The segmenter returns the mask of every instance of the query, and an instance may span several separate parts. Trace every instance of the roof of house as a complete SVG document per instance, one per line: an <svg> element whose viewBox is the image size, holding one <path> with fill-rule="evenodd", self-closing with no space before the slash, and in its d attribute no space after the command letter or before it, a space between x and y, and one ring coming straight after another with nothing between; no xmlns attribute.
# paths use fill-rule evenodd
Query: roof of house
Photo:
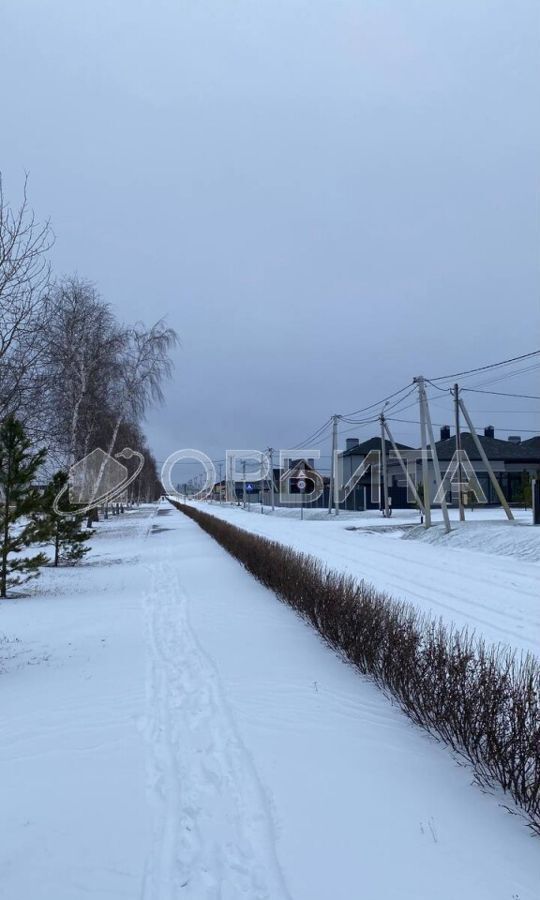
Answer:
<svg viewBox="0 0 540 900"><path fill-rule="evenodd" d="M288 464L288 469L291 470L301 467L307 471L308 470L316 471L316 467L311 464L308 459L304 458L298 458L294 459L289 459Z"/></svg>
<svg viewBox="0 0 540 900"><path fill-rule="evenodd" d="M535 451L540 452L540 435L536 435L521 442L519 446L533 448Z"/></svg>
<svg viewBox="0 0 540 900"><path fill-rule="evenodd" d="M535 445L531 440L525 442L515 443L488 436L478 435L479 440L484 451L489 460L498 460L512 462L540 462L540 437ZM455 436L448 439L436 442L437 454L440 460L451 460L456 450ZM467 454L470 460L480 460L481 457L477 449L472 436L469 432L461 432L461 447Z"/></svg>
<svg viewBox="0 0 540 900"><path fill-rule="evenodd" d="M316 465L314 467L307 459L301 458L299 459L293 459L289 460L289 464L288 471L293 473L293 477L297 476L300 470L303 470L305 474L309 477L310 472L318 473L325 483L330 480L328 476L324 475L320 472L318 472ZM276 474L278 480L281 478L285 470L281 471L278 469L273 470Z"/></svg>
<svg viewBox="0 0 540 900"><path fill-rule="evenodd" d="M278 484L285 471L291 471L294 473L295 468L303 468L308 478L310 472L317 472L325 484L329 482L329 476L325 475L310 464L307 460L298 459L296 460L292 460L288 470L281 469L275 466L273 468L274 481L276 485ZM253 478L249 480L254 484L258 484L261 480L260 478ZM216 484L225 486L227 483L227 479L224 479ZM270 472L264 477L264 481L270 482ZM239 477L235 481L236 484L243 484Z"/></svg>
<svg viewBox="0 0 540 900"><path fill-rule="evenodd" d="M344 457L360 455L361 456L366 456L370 451L375 450L382 451L381 437L373 437L350 448L340 452L340 456ZM399 450L409 450L414 449L409 446L396 442L396 445ZM387 449L391 447L391 443L387 439L386 443Z"/></svg>
<svg viewBox="0 0 540 900"><path fill-rule="evenodd" d="M519 463L533 463L537 462L540 468L540 434L519 443L512 442L493 437L479 436L479 440L488 459ZM365 441L341 452L340 456L344 457L357 456L365 456L372 450L381 451L381 437L373 437ZM436 442L437 455L441 461L450 461L456 450L455 437L453 436L448 439ZM481 459L471 434L467 432L461 432L461 446L471 461ZM412 450L409 446L396 442L398 450ZM387 439L386 444L387 453L391 448L391 444Z"/></svg>

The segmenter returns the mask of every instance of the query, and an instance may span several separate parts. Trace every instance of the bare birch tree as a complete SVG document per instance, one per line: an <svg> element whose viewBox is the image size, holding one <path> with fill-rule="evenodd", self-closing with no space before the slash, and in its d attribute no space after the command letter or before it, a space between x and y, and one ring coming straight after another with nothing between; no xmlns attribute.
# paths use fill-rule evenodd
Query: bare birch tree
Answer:
<svg viewBox="0 0 540 900"><path fill-rule="evenodd" d="M6 199L0 174L0 420L15 412L21 420L31 418L39 387L42 371L40 366L43 354L42 325L46 315L50 269L48 253L54 241L49 222L39 223L29 205L27 194L27 177L24 183L22 201L13 208Z"/></svg>
<svg viewBox="0 0 540 900"><path fill-rule="evenodd" d="M141 322L124 331L124 343L121 354L119 378L115 386L114 406L117 412L109 442L109 451L111 455L115 447L120 427L124 420L139 424L152 404L164 402L163 382L171 376L173 366L170 353L178 343L177 333L165 324L164 320L160 320L148 329Z"/></svg>
<svg viewBox="0 0 540 900"><path fill-rule="evenodd" d="M121 327L116 321L108 304L103 301L92 285L77 278L69 278L55 286L51 294L51 314L47 328L47 364L50 389L50 444L63 452L68 466L98 446L113 456L123 426L138 427L150 404L163 401L162 384L172 371L170 352L178 340L175 332L161 320L148 329L141 322L132 327Z"/></svg>
<svg viewBox="0 0 540 900"><path fill-rule="evenodd" d="M55 446L64 452L69 465L93 448L95 433L101 429L101 420L108 415L108 401L112 391L112 385L119 381L120 355L124 342L124 334L117 324L109 306L100 298L92 284L73 276L56 285L51 294L51 314L47 329L47 365L51 404L51 439Z"/></svg>

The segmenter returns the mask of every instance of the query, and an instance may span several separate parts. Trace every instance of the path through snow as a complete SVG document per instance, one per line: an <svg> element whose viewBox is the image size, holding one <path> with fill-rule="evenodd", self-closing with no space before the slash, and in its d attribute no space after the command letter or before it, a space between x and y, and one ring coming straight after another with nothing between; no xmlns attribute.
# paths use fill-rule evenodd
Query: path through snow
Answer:
<svg viewBox="0 0 540 900"><path fill-rule="evenodd" d="M25 652L0 675L0 772L3 787L0 808L0 900L82 900L90 895L113 900L435 900L537 900L539 846L519 818L502 809L503 798L482 793L448 751L414 726L375 687L335 656L306 624L258 583L190 520L166 506L151 520L145 511L101 524L90 559L79 569L46 572L27 597L0 604L0 632L20 639Z"/></svg>
<svg viewBox="0 0 540 900"><path fill-rule="evenodd" d="M154 564L149 571L150 587L146 600L149 641L149 717L147 733L151 759L151 783L157 801L155 811L156 832L153 852L148 862L145 881L144 900L172 900L180 896L197 900L216 898L223 900L281 900L289 897L276 858L272 819L254 768L237 734L215 669L194 635L189 619L187 597L177 575L177 567L168 562Z"/></svg>

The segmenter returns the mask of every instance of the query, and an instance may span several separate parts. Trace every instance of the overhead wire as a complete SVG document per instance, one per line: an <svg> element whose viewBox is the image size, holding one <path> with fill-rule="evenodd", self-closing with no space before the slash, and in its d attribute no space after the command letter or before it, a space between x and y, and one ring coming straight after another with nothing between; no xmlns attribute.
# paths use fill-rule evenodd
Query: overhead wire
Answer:
<svg viewBox="0 0 540 900"><path fill-rule="evenodd" d="M463 388L460 390L464 391L476 393L493 395L507 397L523 399L529 399L540 400L540 395L534 395L522 394L510 393L486 390L471 388Z"/></svg>
<svg viewBox="0 0 540 900"><path fill-rule="evenodd" d="M351 417L340 416L341 420L351 424L363 424L378 421L378 415L358 420ZM406 386L410 389L407 394L390 404L388 408L388 411L395 409L412 394L416 392L416 385L411 386L410 384ZM389 398L387 398L386 403L381 406L382 400L377 404L373 404L374 407L378 405L386 411L386 406L389 402ZM403 393L400 391L391 396L396 397L398 393Z"/></svg>
<svg viewBox="0 0 540 900"><path fill-rule="evenodd" d="M473 384L473 387L485 387L486 385L490 385L534 371L538 370L540 367L540 362L512 372L503 373L491 378ZM467 388L463 388L464 391Z"/></svg>
<svg viewBox="0 0 540 900"><path fill-rule="evenodd" d="M363 427L378 421L379 416L372 414L379 406L389 420L419 425L418 421L398 419L395 414L399 414L416 405L416 400L403 406L402 404L416 391L416 384L410 381L407 385L379 400L353 411L338 415L339 422L357 427ZM540 349L528 353L471 369L431 378L425 378L426 382L441 393L451 394L451 385L441 386L436 383L456 378L469 379L480 373L490 371L539 356ZM533 371L540 368L540 361L531 365L508 372L497 374L483 381L477 382L478 386L462 387L461 391L490 394L497 396L513 397L517 399L540 399L539 395L517 394L485 390L484 386L489 385ZM289 448L293 450L315 441L321 441L329 436L334 416L331 416L314 432L308 437ZM528 429L512 426L520 431L535 433L533 429ZM342 435L354 430L355 428L341 429ZM361 418L354 418L363 413L369 414ZM512 430L500 427L500 430L508 431ZM426 398L432 401L433 397Z"/></svg>
<svg viewBox="0 0 540 900"><path fill-rule="evenodd" d="M345 418L352 417L361 413L366 412L392 399L407 390L411 385L409 382L407 385L400 389L385 397L380 400L373 403L367 406L348 413L342 414L341 418Z"/></svg>
<svg viewBox="0 0 540 900"><path fill-rule="evenodd" d="M490 364L463 371L442 376L438 376L431 379L431 381L439 381L469 375L499 367L530 358L534 356L540 355L540 350L536 350L529 353L518 356Z"/></svg>
<svg viewBox="0 0 540 900"><path fill-rule="evenodd" d="M300 441L288 448L292 450L296 449L311 442L321 438L325 430L329 428L332 422L332 417L329 417L324 424L317 429L313 434L301 441Z"/></svg>

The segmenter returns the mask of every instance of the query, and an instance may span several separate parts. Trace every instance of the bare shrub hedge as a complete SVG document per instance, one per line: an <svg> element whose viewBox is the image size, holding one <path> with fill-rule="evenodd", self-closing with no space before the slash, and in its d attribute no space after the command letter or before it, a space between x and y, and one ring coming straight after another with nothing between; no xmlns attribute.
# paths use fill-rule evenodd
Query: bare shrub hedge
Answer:
<svg viewBox="0 0 540 900"><path fill-rule="evenodd" d="M250 533L192 507L177 503L173 504L193 520L245 566L248 571L313 624L325 641L394 698L414 722L440 738L472 763L478 780L485 785L499 784L528 815L532 829L540 835L540 664L533 655L518 655L507 647L489 645L465 629L459 630L425 616L408 603L398 602L368 584L331 570L317 560L278 543Z"/></svg>

